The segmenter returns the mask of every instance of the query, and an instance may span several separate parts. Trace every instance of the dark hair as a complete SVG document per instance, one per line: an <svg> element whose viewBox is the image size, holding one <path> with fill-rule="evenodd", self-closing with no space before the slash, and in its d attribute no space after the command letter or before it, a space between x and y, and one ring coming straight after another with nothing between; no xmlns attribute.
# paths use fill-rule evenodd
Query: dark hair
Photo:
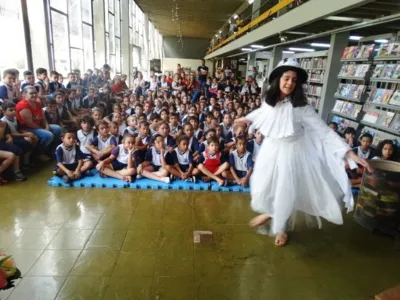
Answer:
<svg viewBox="0 0 400 300"><path fill-rule="evenodd" d="M370 139L371 143L373 139L373 136L369 133L365 133L361 135L359 139L360 139L360 141L365 137Z"/></svg>
<svg viewBox="0 0 400 300"><path fill-rule="evenodd" d="M189 126L193 128L193 126L188 122L183 125L183 129L185 129L185 127Z"/></svg>
<svg viewBox="0 0 400 300"><path fill-rule="evenodd" d="M46 100L46 105L56 105L57 103L55 99L56 98L51 97L47 97Z"/></svg>
<svg viewBox="0 0 400 300"><path fill-rule="evenodd" d="M123 137L122 143L123 142L124 142L126 138L133 138L134 140L135 141L136 141L136 137L133 135L129 133L125 133Z"/></svg>
<svg viewBox="0 0 400 300"><path fill-rule="evenodd" d="M158 120L161 119L159 115L156 113L152 113L150 116L150 121Z"/></svg>
<svg viewBox="0 0 400 300"><path fill-rule="evenodd" d="M5 112L7 109L11 109L16 107L16 105L12 102L5 102L2 104L2 108Z"/></svg>
<svg viewBox="0 0 400 300"><path fill-rule="evenodd" d="M49 74L52 76L59 76L59 73L55 71L53 71Z"/></svg>
<svg viewBox="0 0 400 300"><path fill-rule="evenodd" d="M170 114L169 117L169 118L173 117L177 117L175 118L179 119L179 114L174 112Z"/></svg>
<svg viewBox="0 0 400 300"><path fill-rule="evenodd" d="M273 80L272 81L269 88L263 93L263 96L267 104L273 107L276 105L280 97L281 93L280 87L279 86L280 80L283 74L281 74L281 75ZM304 92L302 84L299 82L299 78L297 78L296 86L294 90L291 95L289 95L293 107L302 107L307 105L307 99Z"/></svg>
<svg viewBox="0 0 400 300"><path fill-rule="evenodd" d="M208 139L207 140L208 145L211 145L209 144L214 143L218 145L219 147L219 141L218 137L214 136L212 137L211 137Z"/></svg>
<svg viewBox="0 0 400 300"><path fill-rule="evenodd" d="M153 145L154 143L156 140L156 139L160 137L163 138L160 134L156 134L152 137L151 142Z"/></svg>
<svg viewBox="0 0 400 300"><path fill-rule="evenodd" d="M334 122L330 122L328 125L328 126L333 125L334 125L334 126L336 129L337 131L338 127L338 123ZM347 128L346 129L347 131Z"/></svg>
<svg viewBox="0 0 400 300"><path fill-rule="evenodd" d="M185 135L182 135L178 136L176 140L176 144L178 145L181 143L179 142L185 141L189 142L189 137L188 137Z"/></svg>
<svg viewBox="0 0 400 300"><path fill-rule="evenodd" d="M98 129L100 126L104 126L108 127L109 125L109 123L107 121L103 120L101 120L98 125Z"/></svg>
<svg viewBox="0 0 400 300"><path fill-rule="evenodd" d="M187 120L187 122L194 121L198 122L199 124L199 119L197 117L193 116L189 117Z"/></svg>
<svg viewBox="0 0 400 300"><path fill-rule="evenodd" d="M36 70L36 74L37 76L48 72L47 71L45 68L39 68L37 69Z"/></svg>
<svg viewBox="0 0 400 300"><path fill-rule="evenodd" d="M16 73L14 69L7 69L3 71L3 77L5 77L7 75L12 75L16 76Z"/></svg>
<svg viewBox="0 0 400 300"><path fill-rule="evenodd" d="M235 137L235 144L236 144L240 141L245 142L243 143L247 144L247 138L244 136L239 136Z"/></svg>
<svg viewBox="0 0 400 300"><path fill-rule="evenodd" d="M28 76L33 75L33 72L28 70L26 71L24 71L23 75L24 77Z"/></svg>
<svg viewBox="0 0 400 300"><path fill-rule="evenodd" d="M393 160L394 157L396 157L396 150L397 150L395 145L394 144L392 140L387 139L382 141L381 141L377 147L377 154L380 158L382 155L382 151L385 145L389 144L392 145L393 149L393 152L390 158L390 160Z"/></svg>
<svg viewBox="0 0 400 300"><path fill-rule="evenodd" d="M214 132L212 133L216 134L216 130L212 128L210 129L209 129L205 132L204 136L208 136L206 135L210 133L210 132Z"/></svg>
<svg viewBox="0 0 400 300"><path fill-rule="evenodd" d="M344 131L343 133L346 134L354 134L355 136L356 132L355 128L351 127L347 127ZM333 123L336 124L336 125L336 129L338 125L337 124L338 123L332 122L329 124Z"/></svg>
<svg viewBox="0 0 400 300"><path fill-rule="evenodd" d="M139 123L139 128L144 127L142 126L149 127L149 124L145 121L143 121Z"/></svg>
<svg viewBox="0 0 400 300"><path fill-rule="evenodd" d="M74 134L76 138L77 131L76 127L72 126L73 127L67 127L65 131L62 132L62 137L63 137L67 134Z"/></svg>
<svg viewBox="0 0 400 300"><path fill-rule="evenodd" d="M88 123L92 126L90 127L93 127L95 123L93 118L91 116L87 115L86 115L81 118L79 120L78 124L87 123Z"/></svg>
<svg viewBox="0 0 400 300"><path fill-rule="evenodd" d="M76 93L78 91L74 88L71 88L68 93L68 94L72 94L70 93L74 92Z"/></svg>

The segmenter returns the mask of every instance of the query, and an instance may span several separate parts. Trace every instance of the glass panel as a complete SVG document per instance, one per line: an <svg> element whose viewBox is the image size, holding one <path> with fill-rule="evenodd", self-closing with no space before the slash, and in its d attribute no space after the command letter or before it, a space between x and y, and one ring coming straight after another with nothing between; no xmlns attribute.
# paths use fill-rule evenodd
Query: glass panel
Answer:
<svg viewBox="0 0 400 300"><path fill-rule="evenodd" d="M54 51L54 58L55 66L56 70L63 74L67 74L70 70L70 59L68 34L68 30L67 17L52 10L51 14L52 22L53 37L54 45L53 43Z"/></svg>
<svg viewBox="0 0 400 300"><path fill-rule="evenodd" d="M56 9L65 13L67 13L67 1L65 0L51 0L50 3L50 5L51 7ZM9 1L12 2L16 2L15 0L13 1Z"/></svg>
<svg viewBox="0 0 400 300"><path fill-rule="evenodd" d="M111 68L111 71L112 75L115 75L116 72L115 69L116 71L115 66L115 55L111 55L110 57L110 61L109 64Z"/></svg>
<svg viewBox="0 0 400 300"><path fill-rule="evenodd" d="M81 0L82 6L82 20L87 23L92 24L92 0Z"/></svg>
<svg viewBox="0 0 400 300"><path fill-rule="evenodd" d="M121 1L117 0L115 2L116 5L115 10L115 36L120 37L121 37L120 29L121 25L120 12L120 2Z"/></svg>
<svg viewBox="0 0 400 300"><path fill-rule="evenodd" d="M70 37L70 46L73 47L82 48L82 28L81 9L80 0L69 0L69 15Z"/></svg>
<svg viewBox="0 0 400 300"><path fill-rule="evenodd" d="M114 20L114 16L111 14L109 14L109 29L110 45L110 54L115 54L115 43Z"/></svg>
<svg viewBox="0 0 400 300"><path fill-rule="evenodd" d="M112 13L114 13L114 0L108 0L108 10Z"/></svg>
<svg viewBox="0 0 400 300"><path fill-rule="evenodd" d="M129 28L129 43L132 44L134 43L134 33L133 28Z"/></svg>
<svg viewBox="0 0 400 300"><path fill-rule="evenodd" d="M105 32L108 32L109 28L109 15L107 10L108 6L108 0L103 0L105 1L104 3L105 7L104 5L105 9Z"/></svg>
<svg viewBox="0 0 400 300"><path fill-rule="evenodd" d="M129 16L129 27L132 27L132 8L133 4L132 1L129 1L129 11L130 9Z"/></svg>
<svg viewBox="0 0 400 300"><path fill-rule="evenodd" d="M23 25L21 9L21 1L0 0L0 23L2 44L0 47L0 71L9 68L15 68L19 70L22 79L22 74L27 68L26 49Z"/></svg>
<svg viewBox="0 0 400 300"><path fill-rule="evenodd" d="M83 73L84 72L83 57L83 51L79 49L71 49L71 70L78 69Z"/></svg>
<svg viewBox="0 0 400 300"><path fill-rule="evenodd" d="M119 73L121 72L121 61L120 40L119 38L116 38L116 72Z"/></svg>
<svg viewBox="0 0 400 300"><path fill-rule="evenodd" d="M110 36L106 35L106 62L109 63L110 49L110 42L109 37Z"/></svg>
<svg viewBox="0 0 400 300"><path fill-rule="evenodd" d="M84 24L83 25L83 33L84 53L84 66L86 71L88 68L92 68L94 67L93 50L93 48L92 27L88 25Z"/></svg>

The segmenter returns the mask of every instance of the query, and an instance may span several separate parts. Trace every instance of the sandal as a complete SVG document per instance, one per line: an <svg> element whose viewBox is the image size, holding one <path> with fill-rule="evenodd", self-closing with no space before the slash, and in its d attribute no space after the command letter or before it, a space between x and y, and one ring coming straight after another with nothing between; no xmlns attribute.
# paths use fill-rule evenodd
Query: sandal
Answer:
<svg viewBox="0 0 400 300"><path fill-rule="evenodd" d="M288 236L287 233L283 232L281 232L276 236L275 241L275 245L281 247L285 246L286 245L288 240Z"/></svg>

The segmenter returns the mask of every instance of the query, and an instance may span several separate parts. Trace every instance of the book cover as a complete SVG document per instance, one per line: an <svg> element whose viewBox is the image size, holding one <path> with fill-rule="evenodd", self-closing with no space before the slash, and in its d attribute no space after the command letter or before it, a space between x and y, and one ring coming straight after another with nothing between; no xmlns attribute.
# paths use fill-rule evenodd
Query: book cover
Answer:
<svg viewBox="0 0 400 300"><path fill-rule="evenodd" d="M400 79L400 64L399 64L394 68L393 73L391 78L394 79Z"/></svg>
<svg viewBox="0 0 400 300"><path fill-rule="evenodd" d="M333 109L333 111L337 112L341 112L342 109L345 102L340 100L336 100L335 105Z"/></svg>
<svg viewBox="0 0 400 300"><path fill-rule="evenodd" d="M373 124L375 124L377 121L380 115L379 113L375 112L366 112L366 113L363 118L363 121Z"/></svg>
<svg viewBox="0 0 400 300"><path fill-rule="evenodd" d="M391 55L391 56L400 57L400 43L396 42L398 43L394 43L392 48Z"/></svg>
<svg viewBox="0 0 400 300"><path fill-rule="evenodd" d="M393 43L388 43L384 44L381 44L381 45L378 52L378 56L381 57L385 57L390 56L393 47Z"/></svg>
<svg viewBox="0 0 400 300"><path fill-rule="evenodd" d="M353 54L354 50L356 47L354 46L350 46L348 50L346 55L346 59L349 59L353 58Z"/></svg>
<svg viewBox="0 0 400 300"><path fill-rule="evenodd" d="M357 58L363 58L363 55L367 48L367 45L362 45L360 48L360 50L356 57Z"/></svg>
<svg viewBox="0 0 400 300"><path fill-rule="evenodd" d="M338 76L340 77L341 76L347 76L347 72L348 64L343 64L340 71Z"/></svg>
<svg viewBox="0 0 400 300"><path fill-rule="evenodd" d="M339 82L336 92L336 94L341 95L341 92L343 88L344 84L340 83Z"/></svg>
<svg viewBox="0 0 400 300"><path fill-rule="evenodd" d="M384 93L384 95L382 101L383 104L388 104L389 101L393 93L393 90L389 89L386 89Z"/></svg>
<svg viewBox="0 0 400 300"><path fill-rule="evenodd" d="M351 97L350 94L350 89L351 85L349 84L343 84L343 85L340 91L340 95L344 97Z"/></svg>
<svg viewBox="0 0 400 300"><path fill-rule="evenodd" d="M354 64L349 64L347 70L345 77L346 76L350 77L354 76L356 69L356 65Z"/></svg>
<svg viewBox="0 0 400 300"><path fill-rule="evenodd" d="M384 127L389 128L395 114L394 112L390 112L386 111L387 112L382 112L380 116L377 124Z"/></svg>
<svg viewBox="0 0 400 300"><path fill-rule="evenodd" d="M366 45L366 48L362 54L362 58L369 58L374 50L375 48L375 44L368 44L370 45Z"/></svg>
<svg viewBox="0 0 400 300"><path fill-rule="evenodd" d="M362 46L356 46L353 51L352 59L353 58L357 58L360 53Z"/></svg>
<svg viewBox="0 0 400 300"><path fill-rule="evenodd" d="M381 136L377 134L377 136L376 134L373 138L372 144L371 145L375 147L377 147L378 146L380 142L384 140L384 137Z"/></svg>
<svg viewBox="0 0 400 300"><path fill-rule="evenodd" d="M383 64L377 64L373 72L372 77L374 78L378 78L381 76L383 69L384 71L385 65Z"/></svg>
<svg viewBox="0 0 400 300"><path fill-rule="evenodd" d="M396 66L395 64L387 64L386 67L382 73L382 78L391 78L393 74L394 70Z"/></svg>
<svg viewBox="0 0 400 300"><path fill-rule="evenodd" d="M354 103L351 103L349 102L347 103L343 106L342 113L343 114L351 116L353 112L354 108Z"/></svg>
<svg viewBox="0 0 400 300"><path fill-rule="evenodd" d="M377 89L378 88L371 88L371 90L367 92L368 96L367 97L367 101L373 102L373 100L374 100Z"/></svg>
<svg viewBox="0 0 400 300"><path fill-rule="evenodd" d="M359 104L355 104L354 109L352 115L355 118L357 118L362 109L362 105Z"/></svg>
<svg viewBox="0 0 400 300"><path fill-rule="evenodd" d="M400 90L396 90L393 94L389 102L390 105L395 105L400 106Z"/></svg>
<svg viewBox="0 0 400 300"><path fill-rule="evenodd" d="M352 93L352 98L356 99L360 99L360 98L363 93L365 89L365 85L355 85L355 89ZM354 88L353 85L352 88Z"/></svg>
<svg viewBox="0 0 400 300"><path fill-rule="evenodd" d="M342 53L341 59L346 59L347 53L349 49L349 47L345 47Z"/></svg>
<svg viewBox="0 0 400 300"><path fill-rule="evenodd" d="M355 73L355 77L359 77L364 78L366 75L369 69L370 65L368 64L361 64L360 66L359 64Z"/></svg>
<svg viewBox="0 0 400 300"><path fill-rule="evenodd" d="M400 113L396 114L392 121L390 125L390 129L400 132L400 114L398 114Z"/></svg>
<svg viewBox="0 0 400 300"><path fill-rule="evenodd" d="M377 103L382 103L385 92L385 89L378 88L375 93L374 98L372 102Z"/></svg>

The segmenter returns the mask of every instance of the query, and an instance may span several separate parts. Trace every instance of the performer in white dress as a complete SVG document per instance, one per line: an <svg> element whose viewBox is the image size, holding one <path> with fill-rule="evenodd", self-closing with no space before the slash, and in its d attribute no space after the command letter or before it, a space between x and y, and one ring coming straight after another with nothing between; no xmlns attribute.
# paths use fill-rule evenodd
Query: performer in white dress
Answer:
<svg viewBox="0 0 400 300"><path fill-rule="evenodd" d="M302 86L307 80L308 74L298 63L295 59L284 59L271 73L269 79L270 87L264 94L264 101L261 107L246 116L237 120L237 124L253 124L265 137L256 160L253 174L250 181L251 191L251 206L253 210L262 214L251 220L250 225L256 227L271 221L270 229L272 234L276 235L275 244L279 246L285 246L288 238L286 233L288 220L297 210L316 217L320 227L321 223L320 217L336 224L343 224L340 203L343 199L347 211L351 211L354 203L351 191L351 187L346 173L344 159L360 164L370 169L369 165L366 160L360 159L340 137L322 121L313 108L308 105Z"/></svg>

